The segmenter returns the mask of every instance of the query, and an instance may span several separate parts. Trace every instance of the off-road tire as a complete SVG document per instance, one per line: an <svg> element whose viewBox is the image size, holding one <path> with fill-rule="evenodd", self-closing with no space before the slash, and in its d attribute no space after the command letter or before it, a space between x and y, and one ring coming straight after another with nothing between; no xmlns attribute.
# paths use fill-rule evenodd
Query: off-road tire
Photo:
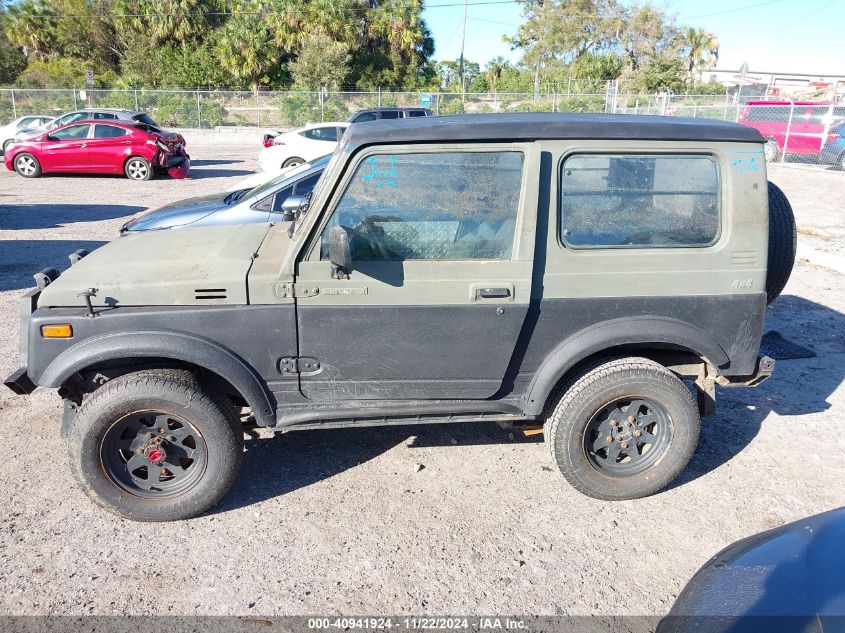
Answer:
<svg viewBox="0 0 845 633"><path fill-rule="evenodd" d="M297 166L305 163L304 159L297 157L290 157L283 162L281 166L282 170L293 166Z"/></svg>
<svg viewBox="0 0 845 633"><path fill-rule="evenodd" d="M141 156L130 156L124 164L124 173L129 180L140 181L149 181L153 176L155 171L149 161Z"/></svg>
<svg viewBox="0 0 845 633"><path fill-rule="evenodd" d="M226 493L234 482L241 464L243 449L243 433L240 423L232 416L231 407L220 396L205 389L191 373L183 370L152 369L127 374L110 381L93 393L85 400L71 423L68 435L68 455L74 476L82 488L91 499L113 513L136 521L165 521L187 519L198 515L215 505ZM110 429L127 415L146 410L165 411L187 420L200 433L207 449L207 457L201 476L188 490L160 498L151 498L133 494L116 483L106 471L101 453L105 438Z"/></svg>
<svg viewBox="0 0 845 633"><path fill-rule="evenodd" d="M767 304L771 304L780 294L789 280L794 264L797 245L797 233L794 213L788 200L780 188L769 181L768 188L769 227L768 258L766 284Z"/></svg>
<svg viewBox="0 0 845 633"><path fill-rule="evenodd" d="M698 410L689 390L679 378L660 364L645 358L627 357L606 360L587 366L572 380L561 394L545 423L544 432L553 459L568 482L578 491L588 496L603 500L623 500L639 498L654 494L672 482L687 465L698 444L700 421ZM670 420L671 438L660 459L642 472L620 477L611 476L597 468L588 456L585 446L585 433L594 416L610 403L626 397L647 398L659 403L667 412Z"/></svg>
<svg viewBox="0 0 845 633"><path fill-rule="evenodd" d="M21 153L15 156L13 163L16 172L20 175L27 178L35 178L41 176L42 170L40 163L36 157L29 153ZM31 161L27 164L34 164L31 170L23 168L23 161Z"/></svg>

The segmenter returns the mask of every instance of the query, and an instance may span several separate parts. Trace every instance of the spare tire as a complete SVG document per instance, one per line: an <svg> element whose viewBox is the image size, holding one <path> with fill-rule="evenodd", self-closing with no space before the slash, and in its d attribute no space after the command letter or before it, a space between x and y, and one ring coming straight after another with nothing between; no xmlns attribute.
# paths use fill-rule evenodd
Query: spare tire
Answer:
<svg viewBox="0 0 845 633"><path fill-rule="evenodd" d="M767 276L766 281L767 304L773 302L780 294L788 281L794 264L797 244L796 224L792 208L787 198L780 188L768 181L769 230Z"/></svg>

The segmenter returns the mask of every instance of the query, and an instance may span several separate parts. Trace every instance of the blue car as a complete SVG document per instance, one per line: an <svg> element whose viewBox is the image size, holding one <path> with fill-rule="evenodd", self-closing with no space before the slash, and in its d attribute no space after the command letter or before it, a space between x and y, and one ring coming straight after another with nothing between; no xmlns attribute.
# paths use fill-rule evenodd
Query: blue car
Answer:
<svg viewBox="0 0 845 633"><path fill-rule="evenodd" d="M265 223L285 220L283 205L286 199L293 196L302 196L314 189L329 161L329 157L323 157L311 163L281 175L255 188L196 197L173 203L157 209L144 212L135 216L122 226L121 234L133 233L143 231L231 224Z"/></svg>
<svg viewBox="0 0 845 633"><path fill-rule="evenodd" d="M841 124L831 128L827 141L821 152L819 163L832 165L839 169L845 170L845 124Z"/></svg>

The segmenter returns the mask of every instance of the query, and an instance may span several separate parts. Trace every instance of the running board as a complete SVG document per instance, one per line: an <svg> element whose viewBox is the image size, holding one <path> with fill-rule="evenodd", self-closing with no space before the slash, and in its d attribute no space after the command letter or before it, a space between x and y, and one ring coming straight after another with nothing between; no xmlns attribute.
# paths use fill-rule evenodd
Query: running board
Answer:
<svg viewBox="0 0 845 633"><path fill-rule="evenodd" d="M508 403L483 401L475 402L445 402L418 401L399 404L376 403L366 406L340 408L336 407L332 408L331 404L322 404L303 410L278 415L275 431L284 431L308 429L400 425L456 423L487 421L517 421L530 419L517 407Z"/></svg>

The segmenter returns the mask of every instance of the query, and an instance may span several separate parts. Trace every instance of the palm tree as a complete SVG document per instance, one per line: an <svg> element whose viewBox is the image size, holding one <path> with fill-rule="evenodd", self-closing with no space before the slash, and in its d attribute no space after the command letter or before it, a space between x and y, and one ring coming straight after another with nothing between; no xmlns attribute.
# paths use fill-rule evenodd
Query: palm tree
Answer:
<svg viewBox="0 0 845 633"><path fill-rule="evenodd" d="M695 82L695 75L697 70L699 79L705 70L713 67L718 59L719 40L716 36L704 30L690 27L685 30L684 39L687 50L687 77L691 84Z"/></svg>
<svg viewBox="0 0 845 633"><path fill-rule="evenodd" d="M487 66L485 76L492 89L494 97L494 104L497 104L497 84L502 75L503 71L508 67L508 63L503 56L497 56L489 61L486 66Z"/></svg>
<svg viewBox="0 0 845 633"><path fill-rule="evenodd" d="M260 15L236 15L229 19L221 31L215 47L215 53L222 67L237 78L249 81L253 90L257 90L261 77L278 62L279 52L274 43L272 34L266 29Z"/></svg>
<svg viewBox="0 0 845 633"><path fill-rule="evenodd" d="M54 35L57 25L56 15L49 3L42 0L34 0L17 4L9 5L6 17L6 30L7 36L11 42L23 50L25 57L30 60L45 61L53 54Z"/></svg>

